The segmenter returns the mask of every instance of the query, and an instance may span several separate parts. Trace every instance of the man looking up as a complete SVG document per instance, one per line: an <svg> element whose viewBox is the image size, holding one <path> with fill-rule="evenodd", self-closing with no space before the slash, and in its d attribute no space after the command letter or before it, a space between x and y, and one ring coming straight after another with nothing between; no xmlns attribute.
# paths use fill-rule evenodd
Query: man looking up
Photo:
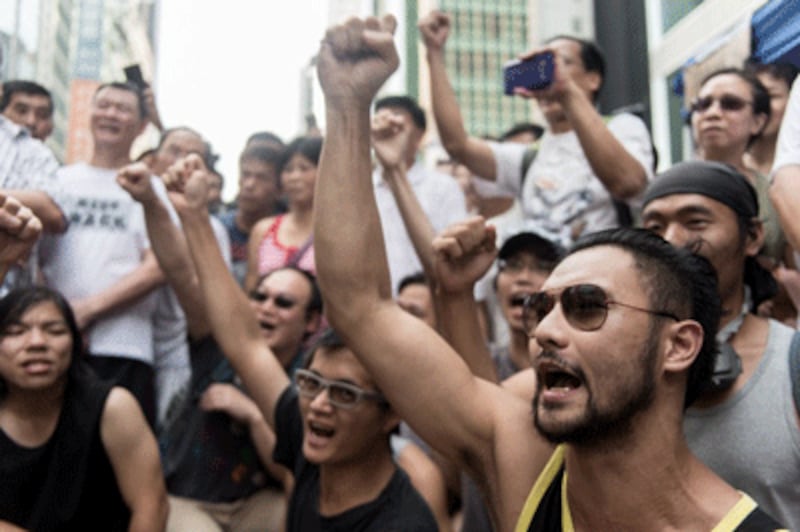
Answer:
<svg viewBox="0 0 800 532"><path fill-rule="evenodd" d="M10 80L3 83L2 88L2 96L0 96L0 111L5 117L19 125L26 127L29 131L32 137L44 142L52 132L54 126L53 121L53 102L49 91L44 87L34 82L25 80Z"/></svg>
<svg viewBox="0 0 800 532"><path fill-rule="evenodd" d="M434 114L443 145L452 158L464 164L477 176L496 183L493 194L502 193L519 197L525 217L536 221L540 228L567 243L583 234L620 225L630 213L629 208L639 208L641 194L652 175L652 148L648 132L643 122L631 114L620 114L606 121L595 108L596 97L602 87L605 67L601 53L593 44L573 37L558 37L548 42L547 47L525 54L526 58L548 50L556 54L553 84L539 91L517 89L516 95L536 99L550 129L539 141L535 158L526 166L526 145L511 143L493 143L469 135L465 129L454 92L447 78L444 47L451 30L450 18L446 14L434 11L418 23L420 33L427 50Z"/></svg>
<svg viewBox="0 0 800 532"><path fill-rule="evenodd" d="M90 364L100 376L129 389L139 401L148 420L153 424L155 413L153 382L153 334L151 318L155 305L155 295L150 292L163 281L163 276L150 249L141 208L116 182L117 173L130 162L130 147L148 122L141 93L134 86L118 83L102 84L93 96L90 107L90 128L93 140L93 150L89 163L79 163L59 169L58 178L64 186L64 210L70 225L68 231L59 237L44 237L41 252L42 268L47 284L61 292L71 302L79 327L87 333ZM164 194L163 185L153 178L155 187Z"/></svg>
<svg viewBox="0 0 800 532"><path fill-rule="evenodd" d="M760 301L771 296L775 285L768 272L760 267L755 257L762 245L764 234L755 191L746 177L727 164L697 161L679 164L658 176L645 194L643 225L676 246L690 248L708 259L717 271L723 311L717 339L720 345L712 386L705 390L695 405L686 411L684 429L690 447L701 460L732 485L749 493L766 510L794 530L800 529L800 419L792 395L792 388L800 385L791 381L790 364L797 366L798 359L787 364L794 330L776 321L759 317L754 313Z"/></svg>
<svg viewBox="0 0 800 532"><path fill-rule="evenodd" d="M326 98L327 132L321 163L314 227L319 260L318 274L329 318L394 407L421 437L451 460L472 472L484 489L496 524L502 530L561 529L561 520L579 530L686 530L733 529L748 517L765 519L751 499L730 487L690 454L682 434L682 411L704 383L714 346L712 335L720 313L713 273L707 262L642 231L629 230L601 233L576 247L553 271L540 290L528 299L526 325L538 383L533 405L475 376L452 349L425 324L403 310L393 301L370 180L370 100L399 64L392 37L394 18L381 19L352 20L328 30L318 55L318 74ZM444 249L456 272L493 258L493 232L479 229Z"/></svg>

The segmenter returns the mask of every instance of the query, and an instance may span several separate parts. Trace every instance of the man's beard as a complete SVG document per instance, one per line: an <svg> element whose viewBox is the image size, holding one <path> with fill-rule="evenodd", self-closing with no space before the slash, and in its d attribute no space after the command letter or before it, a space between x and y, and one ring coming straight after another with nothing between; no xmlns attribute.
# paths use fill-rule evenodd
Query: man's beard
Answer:
<svg viewBox="0 0 800 532"><path fill-rule="evenodd" d="M537 389L533 399L533 407L534 423L540 434L553 444L568 443L580 446L602 446L618 441L630 432L632 423L636 414L647 409L653 402L655 395L655 363L658 351L658 335L652 326L647 341L639 353L631 362L638 364L638 372L625 383L619 383L620 391L613 398L612 402L601 411L595 402L591 391L587 389L588 397L584 412L579 418L545 424L539 415L539 397L544 385L537 380ZM581 378L582 386L586 386L586 380Z"/></svg>

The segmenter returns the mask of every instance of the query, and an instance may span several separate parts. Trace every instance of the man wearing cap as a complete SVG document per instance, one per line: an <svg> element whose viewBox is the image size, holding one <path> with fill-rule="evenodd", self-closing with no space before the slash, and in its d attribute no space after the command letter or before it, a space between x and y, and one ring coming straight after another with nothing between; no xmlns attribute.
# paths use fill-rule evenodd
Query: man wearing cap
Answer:
<svg viewBox="0 0 800 532"><path fill-rule="evenodd" d="M677 165L662 174L647 190L642 217L644 227L660 235L676 246L688 247L711 261L717 271L723 312L717 337L720 348L711 385L684 415L684 430L692 451L731 485L748 493L768 512L794 530L800 530L800 421L792 395L792 381L788 362L794 331L778 322L759 317L754 313L759 303L774 294L775 282L755 259L764 238L756 194L746 178L731 166L710 162L689 162Z"/></svg>

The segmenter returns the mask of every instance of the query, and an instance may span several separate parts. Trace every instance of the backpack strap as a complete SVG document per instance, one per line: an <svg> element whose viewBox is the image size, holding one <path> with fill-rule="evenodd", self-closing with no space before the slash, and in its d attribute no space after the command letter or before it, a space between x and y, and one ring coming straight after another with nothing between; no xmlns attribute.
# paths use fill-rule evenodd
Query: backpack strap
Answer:
<svg viewBox="0 0 800 532"><path fill-rule="evenodd" d="M792 387L792 392L797 412L800 412L800 330L793 335L789 351L789 375Z"/></svg>

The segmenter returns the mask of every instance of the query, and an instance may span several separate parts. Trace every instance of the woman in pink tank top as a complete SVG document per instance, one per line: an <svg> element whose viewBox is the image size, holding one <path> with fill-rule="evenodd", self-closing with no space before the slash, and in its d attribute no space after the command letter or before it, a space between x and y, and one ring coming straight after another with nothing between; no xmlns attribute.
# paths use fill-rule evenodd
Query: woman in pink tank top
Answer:
<svg viewBox="0 0 800 532"><path fill-rule="evenodd" d="M252 229L248 245L248 268L245 285L249 290L260 276L280 267L291 265L315 273L312 228L312 216L314 189L317 175L317 168L323 140L317 137L301 137L291 142L285 149L280 170L281 186L288 205L287 213L260 220Z"/></svg>

